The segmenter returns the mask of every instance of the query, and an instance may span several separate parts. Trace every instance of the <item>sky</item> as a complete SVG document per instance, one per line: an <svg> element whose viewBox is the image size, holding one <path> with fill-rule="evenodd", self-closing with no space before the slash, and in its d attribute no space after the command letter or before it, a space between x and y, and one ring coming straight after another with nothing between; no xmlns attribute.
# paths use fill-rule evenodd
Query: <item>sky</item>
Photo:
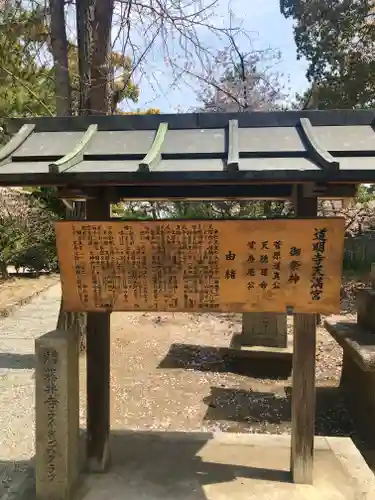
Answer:
<svg viewBox="0 0 375 500"><path fill-rule="evenodd" d="M283 74L282 81L289 89L289 93L292 97L297 92L303 92L307 87L307 82L305 78L306 61L298 61L296 55L296 48L293 37L293 24L290 20L286 20L280 12L279 0L230 0L230 7L239 19L243 20L242 28L251 33L251 38L256 49L265 49L270 47L281 51L282 59L274 69ZM149 68L153 67L154 81L143 77L140 81L140 98L138 103L130 108L146 109L151 107L159 108L162 113L181 111L188 111L197 106L196 93L193 88L183 85L171 90L172 77L163 67L163 59L158 60L154 53L152 61L148 61ZM219 0L219 4L215 11L216 16L215 21L216 26L229 20L228 11L229 0ZM215 39L207 38L204 42L208 44L214 44L212 49L221 48ZM241 44L241 49L245 52L249 45L245 38Z"/></svg>

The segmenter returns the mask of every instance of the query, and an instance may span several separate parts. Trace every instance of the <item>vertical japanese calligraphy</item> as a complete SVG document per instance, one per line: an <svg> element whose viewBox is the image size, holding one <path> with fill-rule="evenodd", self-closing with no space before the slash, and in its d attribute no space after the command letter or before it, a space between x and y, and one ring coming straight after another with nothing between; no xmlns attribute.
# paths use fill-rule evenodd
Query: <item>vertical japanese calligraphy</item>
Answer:
<svg viewBox="0 0 375 500"><path fill-rule="evenodd" d="M291 283L297 284L300 280L299 270L301 266L301 248L295 247L297 246L292 246L290 249L289 255L292 259L289 263L289 275L288 282Z"/></svg>
<svg viewBox="0 0 375 500"><path fill-rule="evenodd" d="M247 248L250 253L248 255L247 259L248 267L246 275L249 279L247 283L247 289L250 291L255 289L256 284L254 279L253 279L256 275L256 271L254 267L255 259L253 252L256 248L256 242L252 240L247 243Z"/></svg>
<svg viewBox="0 0 375 500"><path fill-rule="evenodd" d="M47 476L49 481L54 481L56 474L56 458L58 453L56 435L56 413L59 402L59 396L57 386L57 370L56 366L58 361L58 355L56 349L46 349L43 353L44 369L45 397L44 403L47 408L47 444L45 452L47 455Z"/></svg>
<svg viewBox="0 0 375 500"><path fill-rule="evenodd" d="M280 289L281 279L281 252L282 242L279 240L275 240L273 244L273 249L274 249L272 257L273 258L272 273L273 285L273 289L276 290Z"/></svg>
<svg viewBox="0 0 375 500"><path fill-rule="evenodd" d="M325 249L326 244L327 240L327 228L316 228L314 231L314 237L312 245L313 253L313 265L311 282L310 291L312 300L316 301L321 300L323 292L324 286L324 280L325 276L324 271Z"/></svg>
<svg viewBox="0 0 375 500"><path fill-rule="evenodd" d="M310 312L321 313L336 312L338 308L342 261L344 224L341 219L319 219L295 220L181 221L129 221L87 222L67 221L56 224L56 231L65 310L76 311L167 310L180 311L248 311L285 312L286 307L293 307L296 312Z"/></svg>
<svg viewBox="0 0 375 500"><path fill-rule="evenodd" d="M225 271L225 279L230 279L234 280L236 277L236 269L228 267ZM230 250L225 254L225 257L228 262L229 265L231 261L234 261L237 255Z"/></svg>
<svg viewBox="0 0 375 500"><path fill-rule="evenodd" d="M88 303L88 283L90 282L95 309L112 309L117 301L132 305L136 309L209 308L218 308L217 300L220 280L218 250L218 231L209 224L204 226L198 223L188 227L183 224L143 225L138 232L131 224L126 223L121 225L116 233L113 224L82 224L76 223L72 225L73 239L73 255L79 298L84 305ZM226 274L227 279L235 279L236 270L229 266L236 256L229 250L227 257L229 264ZM83 245L85 245L87 259L82 253ZM178 298L177 289L182 293Z"/></svg>
<svg viewBox="0 0 375 500"><path fill-rule="evenodd" d="M260 243L260 252L261 250L260 259L260 266L261 264L260 271L261 280L259 284L259 285L262 290L266 290L268 287L268 279L267 281L268 273L269 256L268 253L269 247L268 240L262 240Z"/></svg>

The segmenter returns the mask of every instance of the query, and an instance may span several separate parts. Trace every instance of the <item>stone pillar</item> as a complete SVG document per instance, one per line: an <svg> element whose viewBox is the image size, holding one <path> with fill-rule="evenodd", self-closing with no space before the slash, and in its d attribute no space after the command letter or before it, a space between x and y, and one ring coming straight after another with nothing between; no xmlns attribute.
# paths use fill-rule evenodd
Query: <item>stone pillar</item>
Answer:
<svg viewBox="0 0 375 500"><path fill-rule="evenodd" d="M357 321L358 325L365 329L370 331L371 333L375 333L375 316L374 312L375 308L375 264L372 264L371 267L370 277L371 283L371 288L362 289L357 291L356 303L357 309Z"/></svg>
<svg viewBox="0 0 375 500"><path fill-rule="evenodd" d="M37 500L67 500L72 497L73 491L77 485L80 471L79 456L79 371L78 367L79 351L79 343L77 334L73 329L68 331L62 330L52 331L35 340L36 366L36 493Z"/></svg>
<svg viewBox="0 0 375 500"><path fill-rule="evenodd" d="M363 289L357 291L356 303L357 309L357 323L363 328L372 332L375 332L375 316L374 312L375 308L375 290L371 289Z"/></svg>
<svg viewBox="0 0 375 500"><path fill-rule="evenodd" d="M280 348L286 348L288 344L287 333L287 314L263 313L244 313L242 319L242 333L239 337L238 340L243 347L258 346Z"/></svg>

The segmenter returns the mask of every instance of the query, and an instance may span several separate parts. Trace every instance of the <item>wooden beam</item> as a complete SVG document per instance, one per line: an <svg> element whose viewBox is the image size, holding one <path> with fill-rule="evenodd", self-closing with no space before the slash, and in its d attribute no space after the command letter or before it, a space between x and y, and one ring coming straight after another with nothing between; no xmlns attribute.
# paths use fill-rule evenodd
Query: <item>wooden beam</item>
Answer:
<svg viewBox="0 0 375 500"><path fill-rule="evenodd" d="M212 184L188 183L184 184L144 184L120 186L113 185L106 188L106 196L114 203L122 199L133 200L204 200L249 199L253 200L258 199L289 200L292 195L292 186L288 184ZM357 189L356 184L327 184L323 185L309 184L303 184L305 190L304 196L323 199L339 199L355 196ZM98 187L91 186L61 188L56 197L82 200L97 196Z"/></svg>
<svg viewBox="0 0 375 500"><path fill-rule="evenodd" d="M294 318L294 339L292 385L292 426L291 449L291 472L294 483L312 484L313 478L314 437L315 423L315 362L316 340L316 314L297 314ZM294 194L295 212L297 217L315 217L317 213L317 198L304 198L302 186L296 186Z"/></svg>
<svg viewBox="0 0 375 500"><path fill-rule="evenodd" d="M338 160L335 158L326 150L319 144L318 140L315 136L313 126L308 118L302 117L304 118L300 118L300 124L305 142L307 150L309 153L311 158L317 163L319 167L327 171L327 172L336 173L339 171L340 164Z"/></svg>
<svg viewBox="0 0 375 500"><path fill-rule="evenodd" d="M11 140L0 149L0 166L9 162L11 155L15 153L16 151L26 140L33 132L35 128L35 124L24 124L19 130L11 139Z"/></svg>
<svg viewBox="0 0 375 500"><path fill-rule="evenodd" d="M105 191L103 191L103 187L84 186L75 188L73 187L66 187L58 188L55 195L57 198L62 199L76 201L86 201L89 199L96 199L104 196L108 203L114 204L121 201L121 197L119 194L119 188L115 186L109 186L105 187Z"/></svg>
<svg viewBox="0 0 375 500"><path fill-rule="evenodd" d="M238 120L229 120L228 131L228 148L227 169L230 171L238 171L239 167L239 139L238 124Z"/></svg>
<svg viewBox="0 0 375 500"><path fill-rule="evenodd" d="M82 137L77 143L71 152L70 152L58 160L54 162L49 165L49 172L57 174L64 172L68 170L72 167L83 161L84 156L84 152L89 143L95 133L96 133L98 126L95 124L89 126L87 130Z"/></svg>
<svg viewBox="0 0 375 500"><path fill-rule="evenodd" d="M90 472L103 472L108 468L110 458L109 447L110 419L110 313L95 312L87 314L87 466ZM88 199L87 204L87 220L108 220L110 216L110 205L104 192L96 199Z"/></svg>
<svg viewBox="0 0 375 500"><path fill-rule="evenodd" d="M309 217L316 217L318 209L318 203L317 196L306 196L305 188L304 184L298 184L293 186L292 195L292 200L294 207L296 217L300 217L304 218Z"/></svg>
<svg viewBox="0 0 375 500"><path fill-rule="evenodd" d="M162 122L159 126L157 131L152 145L147 154L139 164L139 171L150 171L152 168L157 166L160 162L162 158L162 154L161 153L163 145L168 129L168 123Z"/></svg>

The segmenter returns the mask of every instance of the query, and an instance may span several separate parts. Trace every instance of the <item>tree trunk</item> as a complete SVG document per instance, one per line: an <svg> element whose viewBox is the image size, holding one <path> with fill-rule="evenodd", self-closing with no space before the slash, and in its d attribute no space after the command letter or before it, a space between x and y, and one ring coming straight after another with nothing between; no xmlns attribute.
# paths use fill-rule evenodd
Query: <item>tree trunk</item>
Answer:
<svg viewBox="0 0 375 500"><path fill-rule="evenodd" d="M79 78L80 85L79 86L80 93L78 113L83 116L92 114L90 98L91 80L91 70L92 56L94 48L93 43L93 31L95 16L95 6L96 0L81 0L76 3L76 18L77 32L78 54Z"/></svg>
<svg viewBox="0 0 375 500"><path fill-rule="evenodd" d="M81 0L77 2L76 11L77 33L80 80L80 105L79 114L86 115L97 114L101 115L109 113L111 108L109 95L111 70L110 65L111 39L111 31L114 6L114 0Z"/></svg>
<svg viewBox="0 0 375 500"><path fill-rule="evenodd" d="M5 281L6 280L9 278L7 267L7 263L4 261L0 260L0 279Z"/></svg>
<svg viewBox="0 0 375 500"><path fill-rule="evenodd" d="M68 42L66 33L64 9L64 0L50 0L51 24L50 28L51 42L51 47L54 61L56 94L56 111L58 116L68 116L72 115L72 103L70 79L68 67ZM57 324L57 328L66 330L74 328L79 332L80 344L80 352L84 352L86 343L86 325L87 315L84 313L69 313L63 311L63 302L61 299L59 314ZM67 209L66 214L67 219L85 219L85 202L75 202L73 205L73 211Z"/></svg>
<svg viewBox="0 0 375 500"><path fill-rule="evenodd" d="M263 204L263 213L265 217L269 218L273 216L272 203L272 201L264 201Z"/></svg>
<svg viewBox="0 0 375 500"><path fill-rule="evenodd" d="M63 302L61 299L60 305L60 309L57 324L57 328L66 330L75 329L79 336L80 342L80 353L84 353L86 349L86 336L87 314L83 312L64 312L63 307ZM73 211L67 210L66 219L84 220L86 216L86 202L74 202Z"/></svg>
<svg viewBox="0 0 375 500"><path fill-rule="evenodd" d="M114 0L96 0L94 24L92 27L93 39L93 46L91 62L91 75L90 100L91 110L92 114L104 115L109 113L111 109L110 97L109 93L110 87L110 79L111 73L110 64L111 42L111 31L114 6Z"/></svg>
<svg viewBox="0 0 375 500"><path fill-rule="evenodd" d="M70 116L72 113L72 105L71 90L68 63L68 43L65 26L64 4L64 0L50 0L50 16L51 20L50 29L50 35L51 49L54 61L56 104L56 112L57 116Z"/></svg>

